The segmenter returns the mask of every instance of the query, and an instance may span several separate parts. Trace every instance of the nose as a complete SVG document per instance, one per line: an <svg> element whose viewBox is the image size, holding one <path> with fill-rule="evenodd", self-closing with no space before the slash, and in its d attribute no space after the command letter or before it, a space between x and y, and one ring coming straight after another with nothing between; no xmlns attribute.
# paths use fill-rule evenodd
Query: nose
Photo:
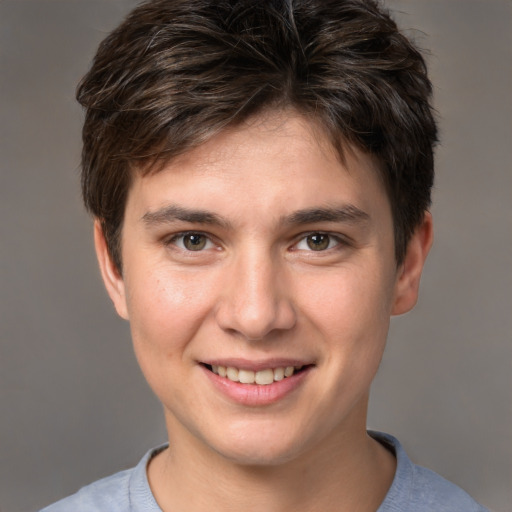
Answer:
<svg viewBox="0 0 512 512"><path fill-rule="evenodd" d="M296 324L296 313L293 306L290 290L287 285L283 269L269 255L247 254L237 258L226 272L230 274L226 278L224 290L220 294L220 300L217 306L216 313L217 323L223 330L237 334L249 341L263 340L268 334L291 329Z"/></svg>

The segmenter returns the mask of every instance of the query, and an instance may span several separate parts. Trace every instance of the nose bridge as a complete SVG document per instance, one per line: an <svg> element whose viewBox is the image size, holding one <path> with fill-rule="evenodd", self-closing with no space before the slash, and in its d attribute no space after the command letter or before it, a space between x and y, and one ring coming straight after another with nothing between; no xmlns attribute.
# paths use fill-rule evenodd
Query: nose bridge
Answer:
<svg viewBox="0 0 512 512"><path fill-rule="evenodd" d="M284 272L280 261L271 250L255 245L237 253L232 263L228 280L218 312L218 321L222 328L232 331L236 331L248 340L258 340L263 338L272 331L290 329L295 323L295 314L291 300L287 293L284 283Z"/></svg>

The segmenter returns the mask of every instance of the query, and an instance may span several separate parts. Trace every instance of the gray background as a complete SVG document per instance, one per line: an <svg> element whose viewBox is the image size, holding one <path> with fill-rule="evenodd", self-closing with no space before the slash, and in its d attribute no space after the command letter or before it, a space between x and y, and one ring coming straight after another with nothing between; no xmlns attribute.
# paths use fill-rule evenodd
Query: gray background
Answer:
<svg viewBox="0 0 512 512"><path fill-rule="evenodd" d="M71 492L86 483L135 463L148 448L166 439L161 410L141 377L132 354L127 324L117 319L102 287L93 254L91 224L80 204L78 182L81 113L73 98L75 85L88 66L96 45L135 2L108 0L0 0L0 416L0 511L9 512L32 511ZM432 468L462 486L487 506L499 512L512 511L512 274L510 269L512 246L512 136L512 2L505 0L419 0L390 2L402 26L410 30L421 46L432 50L429 60L440 115L442 143L437 152L437 179L433 210L436 226L436 242L425 271L421 299L414 313L393 320L390 342L373 390L369 426L396 434L402 441L415 461Z"/></svg>

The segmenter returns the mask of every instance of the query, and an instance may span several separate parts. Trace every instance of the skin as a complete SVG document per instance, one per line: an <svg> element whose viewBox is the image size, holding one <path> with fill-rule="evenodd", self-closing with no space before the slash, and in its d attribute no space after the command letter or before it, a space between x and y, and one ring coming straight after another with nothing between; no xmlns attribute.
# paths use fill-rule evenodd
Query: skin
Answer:
<svg viewBox="0 0 512 512"><path fill-rule="evenodd" d="M123 275L118 272L109 257L99 223L95 224L95 239L100 268L110 296L120 316L130 321L136 357L148 382L163 405L171 447L152 460L147 473L155 497L163 511L242 510L374 511L381 504L396 470L394 457L366 434L366 415L370 385L379 365L385 345L390 316L411 310L416 301L422 268L432 241L432 221L428 212L412 236L403 265L396 265L390 204L377 173L377 161L351 147L342 164L319 128L293 112L265 114L220 135L173 161L158 173L135 177L127 201L122 237ZM205 363L229 361L258 368L289 359L308 367L291 390L274 400L235 399L216 385ZM190 245L192 231L198 244Z"/></svg>

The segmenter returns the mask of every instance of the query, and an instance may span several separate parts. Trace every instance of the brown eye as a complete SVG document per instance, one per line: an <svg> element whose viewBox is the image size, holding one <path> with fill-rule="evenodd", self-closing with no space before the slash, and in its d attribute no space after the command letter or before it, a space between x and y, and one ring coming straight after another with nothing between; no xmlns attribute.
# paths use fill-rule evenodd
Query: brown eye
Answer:
<svg viewBox="0 0 512 512"><path fill-rule="evenodd" d="M199 251L205 248L208 240L206 236L196 233L189 233L191 234L186 234L182 236L183 241L183 245L185 249L192 251Z"/></svg>
<svg viewBox="0 0 512 512"><path fill-rule="evenodd" d="M324 250L328 248L330 244L330 238L328 234L315 233L307 236L306 241L307 245L311 250L316 251L320 251Z"/></svg>

